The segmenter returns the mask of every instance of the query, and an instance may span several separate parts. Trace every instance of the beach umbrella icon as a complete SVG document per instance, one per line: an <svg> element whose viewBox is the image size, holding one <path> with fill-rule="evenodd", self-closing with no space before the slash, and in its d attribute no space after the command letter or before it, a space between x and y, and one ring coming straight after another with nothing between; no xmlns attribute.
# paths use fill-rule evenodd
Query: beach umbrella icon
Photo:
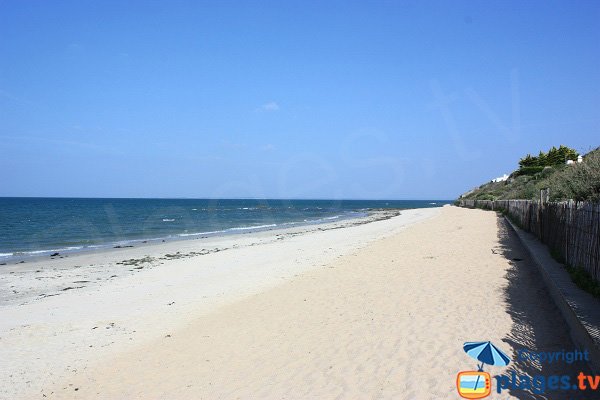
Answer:
<svg viewBox="0 0 600 400"><path fill-rule="evenodd" d="M497 366L507 366L510 362L510 358L489 341L484 342L464 342L463 348L466 353L473 358L481 362L481 366L478 365L479 371L483 371L483 365L485 364Z"/></svg>
<svg viewBox="0 0 600 400"><path fill-rule="evenodd" d="M487 364L497 366L507 366L511 359L489 341L484 342L466 342L463 344L463 348L466 353L473 358L481 362L481 365L478 365L478 371L483 371L484 364ZM478 374L474 387L477 388L480 377Z"/></svg>

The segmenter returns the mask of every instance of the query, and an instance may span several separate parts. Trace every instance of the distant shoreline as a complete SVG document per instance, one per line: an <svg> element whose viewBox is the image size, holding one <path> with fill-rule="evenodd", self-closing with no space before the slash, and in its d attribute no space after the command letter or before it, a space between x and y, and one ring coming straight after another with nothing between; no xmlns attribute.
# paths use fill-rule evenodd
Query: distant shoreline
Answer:
<svg viewBox="0 0 600 400"><path fill-rule="evenodd" d="M133 246L109 247L92 249L88 251L81 251L58 257L40 256L30 256L25 262L15 261L0 266L0 280L9 276L36 276L40 274L48 274L55 277L45 283L38 283L37 288L31 287L26 290L12 292L0 289L0 304L35 301L39 297L59 295L66 288L75 282L63 281L62 277L75 276L86 270L86 287L104 283L117 276L122 276L125 271L133 273L143 269L151 269L172 260L185 259L193 259L213 253L222 252L246 246L252 246L262 243L311 234L355 227L402 216L401 210L372 210L368 216L343 219L316 224L309 224L234 233L195 238L174 238L164 241L150 241Z"/></svg>
<svg viewBox="0 0 600 400"><path fill-rule="evenodd" d="M96 254L108 252L114 250L124 249L138 247L147 247L163 243L222 237L289 229L293 227L320 226L327 226L334 223L324 220L312 221L294 222L287 225L279 225L236 227L214 232L204 232L188 234L180 234L176 236L170 236L155 238L146 238L123 240L74 249L63 248L61 249L37 250L34 252L42 254L26 254L32 252L16 252L11 256L0 256L0 267L4 262L7 265L14 264L18 264L22 261L52 260L75 256L79 254ZM366 223L371 222L370 217L381 213L376 211L372 211L365 215L358 215L354 216L340 217L337 221L358 220L367 219L359 223ZM51 257L52 252L60 254L55 257Z"/></svg>
<svg viewBox="0 0 600 400"><path fill-rule="evenodd" d="M273 200L240 200L232 199L210 200L189 200L129 199L124 200L98 199L0 198L0 223L0 266L42 259L68 257L82 253L95 253L113 249L136 247L159 243L283 229L302 226L321 225L336 221L367 218L384 210L389 211L416 208L427 208L447 204L447 201L389 201L285 200L280 202Z"/></svg>

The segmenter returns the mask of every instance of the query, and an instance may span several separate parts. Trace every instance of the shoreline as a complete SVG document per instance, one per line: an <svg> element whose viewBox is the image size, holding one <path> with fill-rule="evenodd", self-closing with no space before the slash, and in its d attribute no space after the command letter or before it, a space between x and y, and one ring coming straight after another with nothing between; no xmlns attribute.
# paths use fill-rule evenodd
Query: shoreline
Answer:
<svg viewBox="0 0 600 400"><path fill-rule="evenodd" d="M44 260L53 260L91 254L100 254L120 249L158 245L166 243L224 237L247 234L256 234L264 232L278 231L297 228L301 229L306 227L321 226L327 227L332 224L343 223L349 221L360 221L361 224L389 218L397 215L404 210L409 210L410 208L391 208L387 209L369 209L361 211L353 211L352 214L362 214L360 215L340 215L335 218L327 217L315 220L289 222L259 226L249 226L228 228L220 231L192 233L181 233L163 237L153 238L135 238L112 241L76 248L65 248L45 250L15 251L10 256L6 255L0 256L0 268L13 265ZM55 252L58 256L52 256ZM27 254L33 252L37 254Z"/></svg>
<svg viewBox="0 0 600 400"><path fill-rule="evenodd" d="M0 398L17 398L30 395L68 378L72 373L139 345L164 336L185 326L194 319L225 305L276 286L310 270L322 268L340 257L353 253L372 242L394 234L413 224L440 214L441 208L403 210L400 215L366 223L351 220L319 225L205 239L167 242L149 246L110 250L104 253L86 254L55 260L44 260L5 267L0 273L0 289L3 295L0 305L0 356L4 361L1 373L10 377L0 393Z"/></svg>
<svg viewBox="0 0 600 400"><path fill-rule="evenodd" d="M274 240L283 240L294 236L364 225L401 216L404 211L424 209L406 209L404 210L377 210L365 217L342 219L325 223L293 226L284 228L242 232L226 235L219 235L197 238L187 238L145 243L135 246L113 247L93 250L60 257L51 257L45 256L33 257L25 262L16 261L10 264L0 266L0 305L13 304L25 304L42 298L60 295L69 290L78 289L103 283L123 275L130 275L162 265L170 261L181 259L193 259L213 253L264 244ZM21 277L20 281L16 281L13 277ZM427 208L432 211L438 208Z"/></svg>

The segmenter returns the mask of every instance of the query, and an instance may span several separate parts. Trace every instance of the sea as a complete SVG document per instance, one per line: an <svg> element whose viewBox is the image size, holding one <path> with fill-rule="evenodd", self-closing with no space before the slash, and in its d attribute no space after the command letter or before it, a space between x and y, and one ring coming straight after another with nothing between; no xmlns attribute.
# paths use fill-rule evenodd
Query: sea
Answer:
<svg viewBox="0 0 600 400"><path fill-rule="evenodd" d="M296 225L317 224L366 216L372 209L401 209L439 207L452 202L448 200L292 200L270 199L152 199L68 198L25 198L5 197L0 199L0 262L22 257L50 255L57 252L63 254L120 246L130 246L136 243L233 234L247 232L286 228Z"/></svg>

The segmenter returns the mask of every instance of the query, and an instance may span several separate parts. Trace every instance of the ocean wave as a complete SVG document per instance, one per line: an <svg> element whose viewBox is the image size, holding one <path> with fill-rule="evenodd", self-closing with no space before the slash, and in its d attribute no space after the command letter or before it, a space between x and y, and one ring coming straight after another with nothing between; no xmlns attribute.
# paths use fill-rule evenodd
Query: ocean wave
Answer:
<svg viewBox="0 0 600 400"><path fill-rule="evenodd" d="M33 255L46 253L53 252L58 252L59 250L60 249L56 249L54 250L39 250L31 251L15 252L14 254L15 256L24 255Z"/></svg>
<svg viewBox="0 0 600 400"><path fill-rule="evenodd" d="M318 224L327 221L335 220L340 218L344 215L335 215L337 216L328 217L313 219L304 219L301 221L296 221L286 222L279 225L283 226L291 225L306 224Z"/></svg>
<svg viewBox="0 0 600 400"><path fill-rule="evenodd" d="M221 233L226 232L222 230L219 231L209 231L205 232L187 233L182 233L177 235L177 236L182 237L196 236L201 235L205 235Z"/></svg>
<svg viewBox="0 0 600 400"><path fill-rule="evenodd" d="M260 229L278 226L275 224L268 224L266 225L253 226L241 227L236 227L227 229L227 231L231 231L246 230Z"/></svg>
<svg viewBox="0 0 600 400"><path fill-rule="evenodd" d="M84 249L84 246L69 246L67 247L52 249L47 249L24 251L17 251L10 253L0 253L0 257L10 257L31 256L36 256L40 255L54 253L67 252Z"/></svg>
<svg viewBox="0 0 600 400"><path fill-rule="evenodd" d="M137 246L139 242L158 242L176 239L194 239L203 236L246 234L250 232L328 223L338 224L345 219L359 217L373 209L380 209L387 202L331 203L326 201L260 200L170 200L111 200L118 218L116 230L112 218L105 218L104 201L79 199L27 200L7 200L3 198L0 203L2 210L8 210L24 225L13 231L4 226L0 236L0 260L29 256L44 257L56 252L65 253L85 252L131 244ZM390 205L424 207L432 205L444 205L444 201L425 200L414 204L388 201ZM71 215L79 213L83 221L93 221L94 227L89 230ZM173 214L172 217L160 217L166 213ZM189 208L191 204L198 204Z"/></svg>
<svg viewBox="0 0 600 400"><path fill-rule="evenodd" d="M142 238L130 239L122 240L110 243L102 244L95 247L103 247L119 245L120 246L130 245L132 244L150 242L159 241L173 237L173 236L169 234L169 235L165 236L149 238ZM94 247L92 246L85 246L88 247Z"/></svg>
<svg viewBox="0 0 600 400"><path fill-rule="evenodd" d="M300 221L294 221L282 223L279 225L283 226L292 225L296 225L309 222L311 221L304 219L306 220Z"/></svg>
<svg viewBox="0 0 600 400"><path fill-rule="evenodd" d="M179 224L172 224L180 218L168 218L158 217L157 219L165 223L159 231L158 235L152 238L147 237L129 238L124 237L120 240L109 240L95 243L91 240L71 240L79 243L66 243L51 245L44 248L19 251L10 251L7 247L0 254L0 259L9 259L23 257L45 257L54 253L67 254L82 251L95 251L105 248L110 248L118 246L136 245L141 242L147 243L158 242L178 238L182 239L206 236L232 235L238 233L244 233L305 225L309 225L338 221L347 217L351 217L354 213L347 213L343 212L338 215L320 216L309 213L300 213L294 218L285 222L271 221L273 220L237 221L240 225L236 226L234 221L227 221L234 223L229 226L204 226L196 231L193 228L187 231L177 229ZM264 208L248 207L240 207L236 210L258 210L262 212ZM217 228L214 230L205 230L209 228ZM308 209L313 211L316 206ZM199 206L196 210L200 210Z"/></svg>
<svg viewBox="0 0 600 400"><path fill-rule="evenodd" d="M68 247L55 249L45 250L41 250L27 251L22 253L24 254L28 254L32 255L39 254L54 252L69 251L75 250L79 250L83 248L83 246L70 246Z"/></svg>

